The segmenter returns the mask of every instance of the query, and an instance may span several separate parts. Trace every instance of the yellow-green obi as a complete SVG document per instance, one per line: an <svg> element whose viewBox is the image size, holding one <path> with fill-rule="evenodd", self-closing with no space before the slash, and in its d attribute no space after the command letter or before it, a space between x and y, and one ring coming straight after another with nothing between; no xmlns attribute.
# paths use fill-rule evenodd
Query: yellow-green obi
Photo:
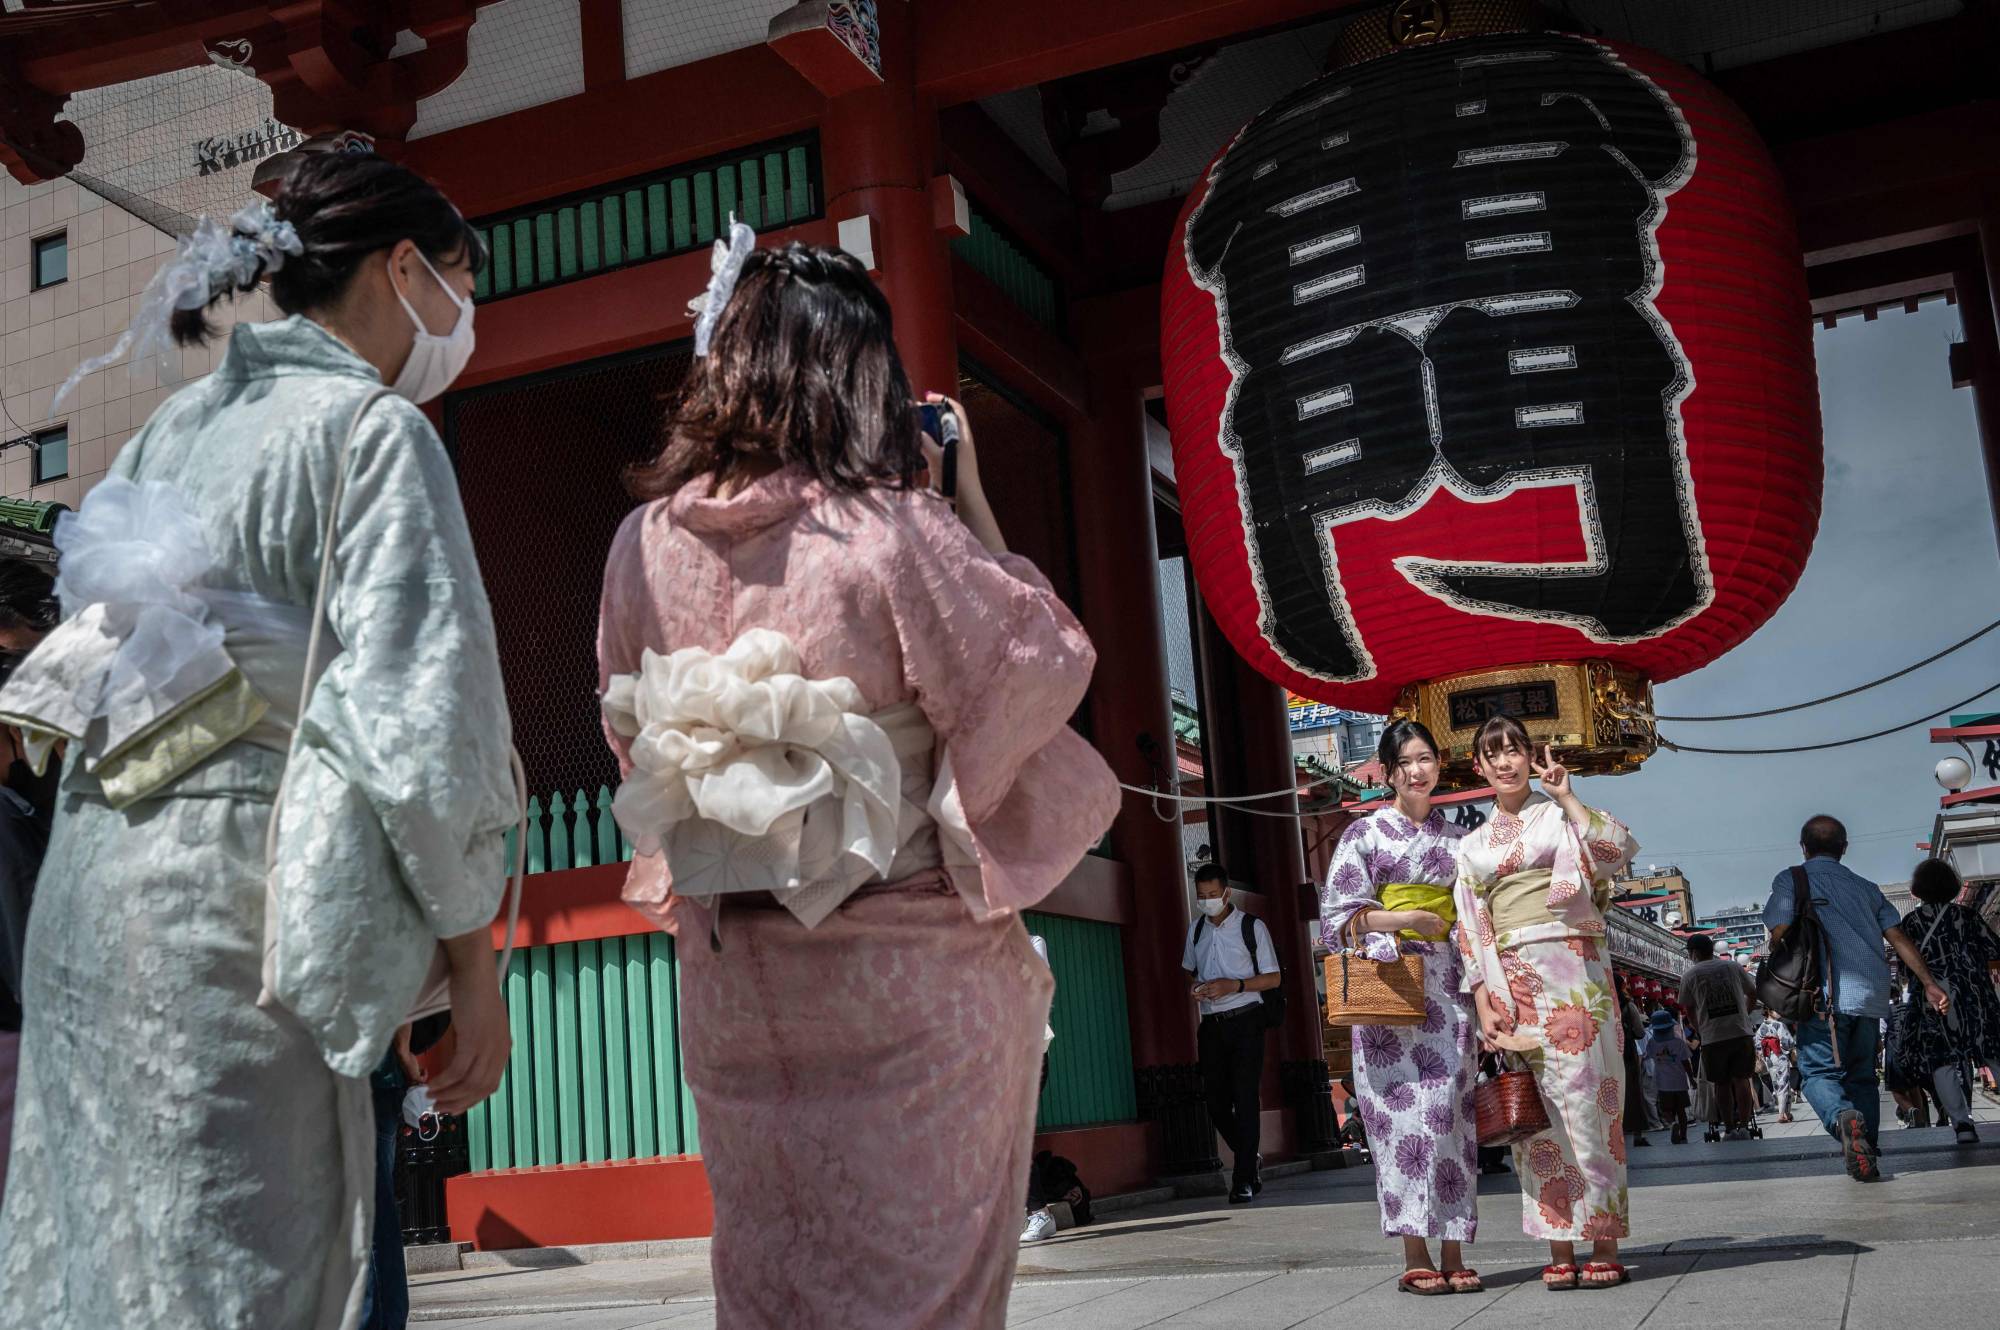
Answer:
<svg viewBox="0 0 2000 1330"><path fill-rule="evenodd" d="M1539 937L1563 936L1577 930L1571 921L1559 918L1550 912L1547 896L1554 873L1548 868L1534 868L1508 875L1483 892L1491 915L1498 945L1504 948L1510 939L1529 929L1541 930ZM1609 905L1610 882L1591 882L1592 898L1600 913Z"/></svg>
<svg viewBox="0 0 2000 1330"><path fill-rule="evenodd" d="M1413 883L1389 883L1382 886L1379 893L1385 909L1390 911L1423 910L1437 914L1449 928L1457 919L1454 897L1450 889L1433 884ZM1440 940L1413 929L1403 929L1398 935L1404 938L1421 941Z"/></svg>

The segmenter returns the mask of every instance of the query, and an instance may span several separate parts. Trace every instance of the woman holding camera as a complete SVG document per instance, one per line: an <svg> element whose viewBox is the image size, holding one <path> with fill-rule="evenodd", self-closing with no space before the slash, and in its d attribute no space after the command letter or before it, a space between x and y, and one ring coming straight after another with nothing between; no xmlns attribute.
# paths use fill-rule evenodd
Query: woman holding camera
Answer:
<svg viewBox="0 0 2000 1330"><path fill-rule="evenodd" d="M1067 723L1087 688L1095 654L1078 623L1034 566L1008 552L983 493L970 424L959 414L956 504L917 483L926 448L883 296L852 256L810 245L756 250L744 228L721 256L697 328L697 356L658 457L632 477L644 504L622 525L607 559L599 643L607 734L625 775L615 812L639 849L624 898L680 939L683 1054L698 1110L717 1223L711 1248L720 1322L737 1327L1000 1326L1014 1275L1051 981L1018 916L1057 886L1112 822L1119 795L1106 763Z"/></svg>
<svg viewBox="0 0 2000 1330"><path fill-rule="evenodd" d="M1377 752L1395 801L1347 827L1338 845L1321 898L1321 939L1330 950L1356 947L1373 960L1393 961L1399 953L1422 957L1425 1003L1420 1025L1354 1027L1356 1095L1373 1157L1384 1236L1402 1237L1406 1269L1398 1288L1421 1296L1483 1291L1478 1274L1464 1265L1461 1244L1476 1238L1478 1152L1469 1099L1477 1067L1475 1017L1461 990L1463 967L1453 938L1457 917L1452 891L1457 865L1454 846L1465 833L1430 803L1440 775L1440 752L1426 726L1400 719L1386 727ZM1441 1262L1433 1265L1427 1244L1439 1239Z"/></svg>

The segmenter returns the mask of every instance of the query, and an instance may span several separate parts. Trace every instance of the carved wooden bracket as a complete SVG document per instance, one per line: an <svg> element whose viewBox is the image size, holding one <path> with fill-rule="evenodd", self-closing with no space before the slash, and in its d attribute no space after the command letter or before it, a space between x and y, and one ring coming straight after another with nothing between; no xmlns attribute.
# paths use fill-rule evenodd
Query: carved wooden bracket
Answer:
<svg viewBox="0 0 2000 1330"><path fill-rule="evenodd" d="M275 117L311 136L354 128L370 134L386 155L395 155L415 121L417 101L444 89L467 68L467 38L481 0L413 0L401 5L362 4L357 0L308 0L269 7L267 20L233 36L249 43L248 69L272 88ZM423 50L390 56L397 32L405 26L426 42ZM220 55L220 42L209 46Z"/></svg>
<svg viewBox="0 0 2000 1330"><path fill-rule="evenodd" d="M84 138L74 123L55 119L67 99L65 95L46 92L17 77L11 69L0 68L0 162L15 179L26 185L62 177L82 160Z"/></svg>

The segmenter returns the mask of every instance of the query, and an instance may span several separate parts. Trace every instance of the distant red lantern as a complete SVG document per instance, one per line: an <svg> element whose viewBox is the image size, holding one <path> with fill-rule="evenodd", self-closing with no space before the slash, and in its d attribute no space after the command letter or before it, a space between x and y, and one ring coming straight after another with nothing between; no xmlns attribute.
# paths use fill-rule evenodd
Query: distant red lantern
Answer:
<svg viewBox="0 0 2000 1330"><path fill-rule="evenodd" d="M1822 473L1817 393L1801 255L1773 163L1744 116L1687 68L1645 51L1569 34L1513 31L1440 40L1343 67L1271 105L1217 155L1177 226L1163 285L1163 365L1180 498L1195 571L1208 607L1243 657L1295 694L1357 710L1417 715L1459 752L1487 714L1512 713L1584 769L1627 770L1653 749L1650 686L1715 660L1766 621L1798 581L1818 522Z"/></svg>

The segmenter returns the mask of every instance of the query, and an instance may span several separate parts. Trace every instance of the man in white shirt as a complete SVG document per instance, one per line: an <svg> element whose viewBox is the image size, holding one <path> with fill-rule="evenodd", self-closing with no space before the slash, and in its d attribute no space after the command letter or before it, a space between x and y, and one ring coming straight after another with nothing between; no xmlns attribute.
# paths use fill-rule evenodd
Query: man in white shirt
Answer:
<svg viewBox="0 0 2000 1330"><path fill-rule="evenodd" d="M1271 936L1263 921L1240 913L1232 907L1226 872L1219 864L1207 863L1195 871L1196 899L1204 917L1193 924L1184 953L1183 968L1194 982L1191 992L1200 1005L1199 1056L1210 1118L1235 1158L1230 1202L1247 1203L1260 1192L1260 1086L1264 1061L1266 1027L1262 994L1281 983L1280 965Z"/></svg>

